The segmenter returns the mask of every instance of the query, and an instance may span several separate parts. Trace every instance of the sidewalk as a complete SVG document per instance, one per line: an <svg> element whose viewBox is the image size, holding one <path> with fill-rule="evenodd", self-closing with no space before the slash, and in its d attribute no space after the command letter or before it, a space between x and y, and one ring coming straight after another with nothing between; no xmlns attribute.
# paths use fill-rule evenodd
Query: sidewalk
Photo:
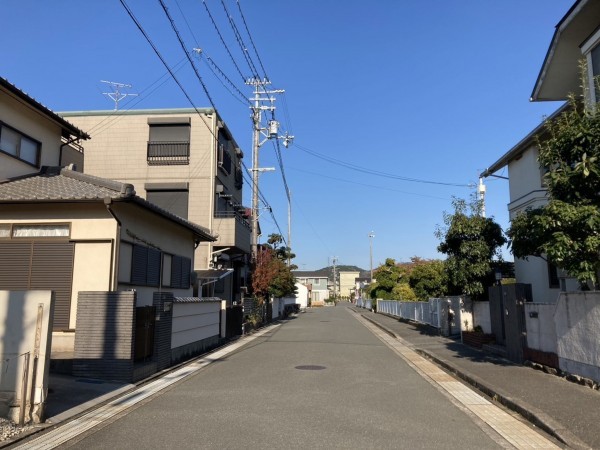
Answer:
<svg viewBox="0 0 600 450"><path fill-rule="evenodd" d="M560 440L572 448L600 448L600 392L565 380L559 377L524 366L514 364L506 360L464 345L460 341L439 336L437 330L425 325L401 321L395 318L354 307L354 311L382 328L394 336L403 340L417 352L427 357L510 409L517 412L533 424Z"/></svg>

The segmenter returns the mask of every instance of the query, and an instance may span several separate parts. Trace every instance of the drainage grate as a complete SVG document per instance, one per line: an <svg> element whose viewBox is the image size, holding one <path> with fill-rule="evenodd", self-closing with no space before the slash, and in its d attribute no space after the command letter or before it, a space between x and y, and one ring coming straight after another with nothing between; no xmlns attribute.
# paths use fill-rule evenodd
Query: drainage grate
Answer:
<svg viewBox="0 0 600 450"><path fill-rule="evenodd" d="M327 368L325 366L315 365L299 365L301 366L296 366L295 369L302 370L323 370Z"/></svg>

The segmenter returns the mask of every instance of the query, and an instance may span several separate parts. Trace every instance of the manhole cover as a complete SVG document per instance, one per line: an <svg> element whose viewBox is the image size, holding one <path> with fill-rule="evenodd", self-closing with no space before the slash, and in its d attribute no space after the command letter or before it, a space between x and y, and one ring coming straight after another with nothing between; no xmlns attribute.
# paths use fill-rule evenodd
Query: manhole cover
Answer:
<svg viewBox="0 0 600 450"><path fill-rule="evenodd" d="M299 370L323 370L327 368L325 366L315 365L302 365L294 367Z"/></svg>

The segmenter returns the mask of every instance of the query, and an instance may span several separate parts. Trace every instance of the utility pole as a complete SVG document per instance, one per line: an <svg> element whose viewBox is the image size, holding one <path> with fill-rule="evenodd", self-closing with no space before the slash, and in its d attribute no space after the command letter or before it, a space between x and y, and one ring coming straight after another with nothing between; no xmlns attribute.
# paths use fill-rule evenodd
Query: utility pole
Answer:
<svg viewBox="0 0 600 450"><path fill-rule="evenodd" d="M252 148L253 156L253 166L250 170L252 173L252 225L251 248L253 261L256 261L258 241L258 216L259 209L258 205L259 201L258 195L259 191L258 187L259 173L268 170L275 170L272 168L259 168L259 151L261 146L267 141L271 139L282 139L286 149L292 141L294 137L287 134L279 136L279 122L273 119L269 121L267 127L263 127L261 123L262 119L262 111L269 111L273 112L276 109L274 103L276 99L271 95L286 92L283 90L267 90L266 86L272 83L266 79L261 80L256 78L246 80L246 84L254 87L254 96L249 100L254 103L250 106L252 112L251 116L253 124L253 144ZM261 141L261 134L265 138ZM267 106L262 103L268 102Z"/></svg>
<svg viewBox="0 0 600 450"><path fill-rule="evenodd" d="M481 217L486 218L485 199L486 187L483 183L483 178L479 176L479 183L477 188L478 196L478 197L480 201L480 213Z"/></svg>
<svg viewBox="0 0 600 450"><path fill-rule="evenodd" d="M288 246L289 250L288 255L288 266L290 266L291 262L291 245L292 247L291 240L291 191L289 192L288 201Z"/></svg>
<svg viewBox="0 0 600 450"><path fill-rule="evenodd" d="M370 241L370 281L372 284L373 280L373 239L375 235L373 231L371 231L368 236Z"/></svg>
<svg viewBox="0 0 600 450"><path fill-rule="evenodd" d="M336 269L337 257L333 256L335 257L332 257L333 267L333 291L334 299L338 298L337 297L337 276Z"/></svg>
<svg viewBox="0 0 600 450"><path fill-rule="evenodd" d="M113 90L112 92L103 92L102 94L107 96L114 101L114 111L117 111L119 102L128 96L138 96L138 94L133 94L125 93L121 92L121 89L126 88L131 88L133 85L121 83L108 81L104 80L100 80L103 83L109 84Z"/></svg>

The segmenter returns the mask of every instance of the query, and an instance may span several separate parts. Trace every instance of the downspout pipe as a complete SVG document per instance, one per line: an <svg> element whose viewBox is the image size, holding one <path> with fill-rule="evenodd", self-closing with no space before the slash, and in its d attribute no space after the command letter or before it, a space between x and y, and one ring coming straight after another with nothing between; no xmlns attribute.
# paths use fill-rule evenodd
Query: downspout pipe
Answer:
<svg viewBox="0 0 600 450"><path fill-rule="evenodd" d="M112 198L108 197L104 197L104 203L109 214L113 217L117 224L117 230L115 242L115 251L113 264L112 279L110 283L111 288L114 292L117 290L118 278L118 263L120 252L120 240L122 223L121 222L114 212L111 206L112 204Z"/></svg>

